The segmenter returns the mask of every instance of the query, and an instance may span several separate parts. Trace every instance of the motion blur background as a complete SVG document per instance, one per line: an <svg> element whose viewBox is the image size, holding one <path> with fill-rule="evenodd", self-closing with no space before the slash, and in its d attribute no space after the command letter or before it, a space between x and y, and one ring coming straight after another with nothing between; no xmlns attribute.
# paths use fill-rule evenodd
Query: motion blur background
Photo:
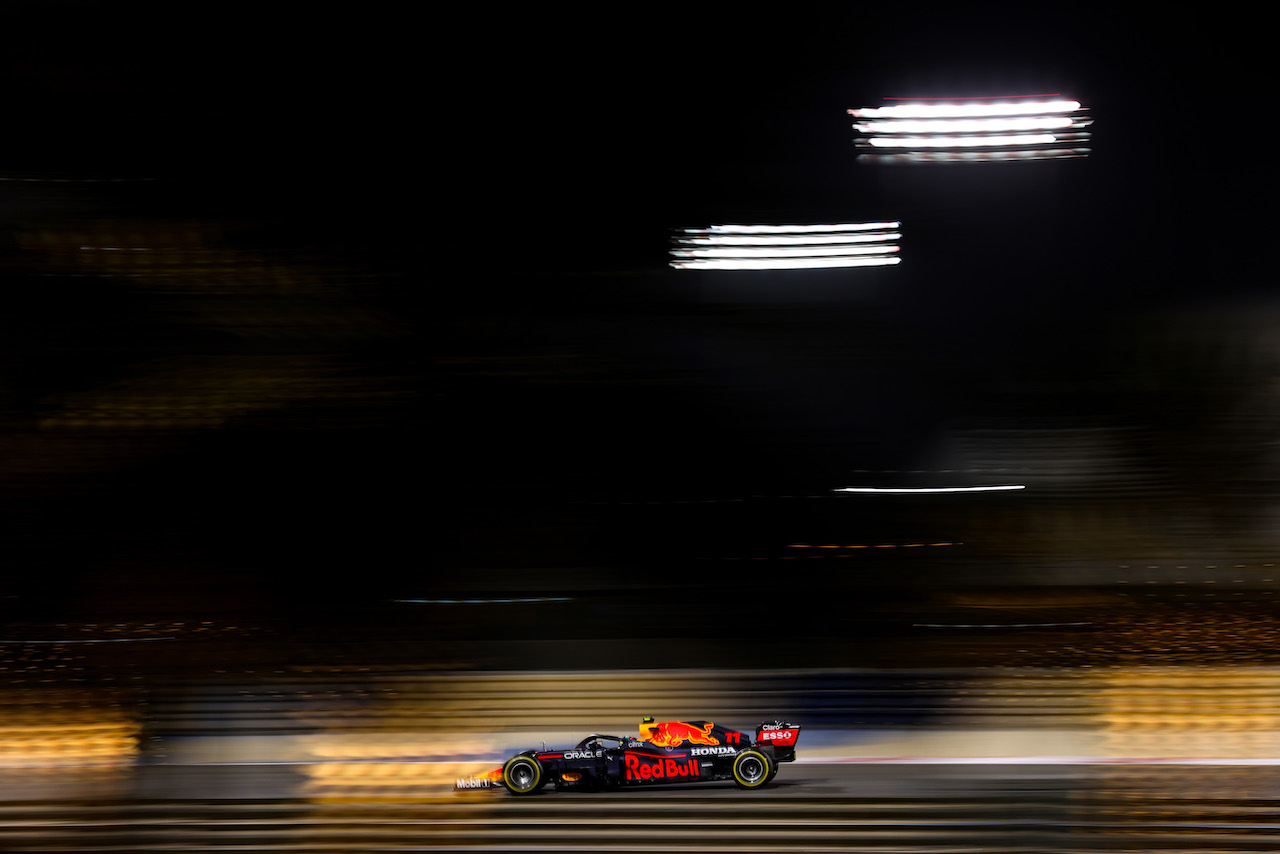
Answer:
<svg viewBox="0 0 1280 854"><path fill-rule="evenodd" d="M732 845L850 850L965 844L988 850L1113 850L1121 837L1173 851L1274 849L1274 764L1280 755L1276 549L1280 515L1280 312L1267 250L1274 231L1268 47L1253 13L884 8L823 4L757 16L672 6L435 12L424 24L398 6L270 11L234 4L170 7L59 0L1 6L6 132L0 156L0 846L15 850L203 850L229 838L257 848L500 847L533 837L556 850ZM452 779L543 740L631 729L642 714L749 725L781 715L806 725L797 763L764 793L708 795L709 813L685 805L697 793L525 803L448 792ZM858 162L848 110L893 97L963 98L1043 93L1076 97L1094 118L1089 157L1066 161L888 166ZM716 223L804 223L900 220L901 265L840 271L705 273L667 267L670 230ZM1024 486L1003 492L839 493L838 488ZM650 819L678 829L644 837Z"/></svg>

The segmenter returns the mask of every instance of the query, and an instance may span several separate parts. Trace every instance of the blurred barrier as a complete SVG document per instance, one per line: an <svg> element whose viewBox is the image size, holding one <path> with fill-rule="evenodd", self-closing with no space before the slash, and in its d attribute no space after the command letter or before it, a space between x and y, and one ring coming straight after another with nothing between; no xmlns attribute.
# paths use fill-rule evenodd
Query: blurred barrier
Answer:
<svg viewBox="0 0 1280 854"><path fill-rule="evenodd" d="M275 796L221 797L205 773L203 785L169 786L163 795L112 800L0 804L0 847L7 851L299 851L593 851L746 852L801 851L858 852L991 852L995 854L1071 854L1102 851L1223 852L1275 851L1280 841L1279 806L1272 769L1083 768L856 766L802 766L764 791L741 793L731 785L688 787L638 792L512 797L502 792L362 791L309 803L278 789Z"/></svg>
<svg viewBox="0 0 1280 854"><path fill-rule="evenodd" d="M0 848L13 851L207 851L227 849L336 851L398 849L597 851L896 851L1081 852L1102 850L1271 851L1280 847L1280 748L1280 668L1203 668L1046 670L757 672L744 670L411 673L332 669L155 683L128 695L29 691L4 695L6 768L0 770ZM797 761L765 791L744 794L730 784L627 792L512 797L501 791L453 793L454 777L494 767L508 752L545 741L568 744L593 731L633 732L643 714L716 719L743 726L780 715L806 724ZM113 753L97 752L100 738L112 739Z"/></svg>
<svg viewBox="0 0 1280 854"><path fill-rule="evenodd" d="M412 775L424 782L452 778L457 763L492 763L515 751L541 743L569 745L591 732L633 734L641 716L714 720L743 728L779 716L806 724L800 760L895 758L978 759L1068 758L1076 761L1187 758L1233 760L1280 756L1280 668L1203 668L933 671L801 671L779 672L707 670L576 672L473 672L416 674L333 671L279 676L267 683L189 682L152 690L148 715L156 761L213 762L289 761L307 764L313 781L358 776L355 785L367 785L378 764L399 783ZM410 774L403 763L437 763L438 772L425 766ZM331 766L366 765L361 771L334 771Z"/></svg>
<svg viewBox="0 0 1280 854"><path fill-rule="evenodd" d="M411 779L424 784L453 779L460 765L487 765L540 742L570 746L589 733L635 734L640 716L712 720L742 728L780 716L806 725L799 760L1064 759L1090 761L1186 759L1232 761L1280 760L1280 668L1187 667L906 671L765 671L709 669L658 671L397 673L360 669L281 673L255 678L193 679L154 684L129 696L56 690L7 692L0 699L0 769L130 767L138 763L187 765L294 764L318 787L343 779L362 787L382 775L399 785Z"/></svg>
<svg viewBox="0 0 1280 854"><path fill-rule="evenodd" d="M1280 679L1273 669L1134 669L1100 674L1099 695L1103 702L1102 722L1106 755L1137 757L1237 758L1242 759L1280 758Z"/></svg>
<svg viewBox="0 0 1280 854"><path fill-rule="evenodd" d="M9 689L0 693L0 769L68 769L72 771L115 768L132 765L138 754L139 710L123 708L119 700L100 692L62 688Z"/></svg>

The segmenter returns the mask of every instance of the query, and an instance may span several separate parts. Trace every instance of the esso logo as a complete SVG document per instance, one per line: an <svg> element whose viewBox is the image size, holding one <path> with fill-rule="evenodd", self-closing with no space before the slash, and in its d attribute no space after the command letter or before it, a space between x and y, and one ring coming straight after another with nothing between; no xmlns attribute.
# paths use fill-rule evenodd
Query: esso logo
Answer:
<svg viewBox="0 0 1280 854"><path fill-rule="evenodd" d="M779 730L777 731L765 731L760 733L760 739L781 743L789 744L794 741L796 734L795 730Z"/></svg>

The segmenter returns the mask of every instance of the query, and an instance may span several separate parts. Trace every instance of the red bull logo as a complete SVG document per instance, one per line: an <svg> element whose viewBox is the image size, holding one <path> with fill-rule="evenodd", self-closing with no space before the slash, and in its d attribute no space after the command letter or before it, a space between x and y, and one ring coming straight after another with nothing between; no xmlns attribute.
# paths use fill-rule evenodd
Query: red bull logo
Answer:
<svg viewBox="0 0 1280 854"><path fill-rule="evenodd" d="M657 746L666 747L678 747L686 741L692 744L705 745L719 745L719 740L710 735L714 727L714 723L706 722L702 726L676 721L668 722L645 722L640 725L640 738Z"/></svg>
<svg viewBox="0 0 1280 854"><path fill-rule="evenodd" d="M628 752L624 758L625 776L627 780L678 780L682 778L695 778L700 776L700 768L697 759L683 759L652 757L646 757Z"/></svg>

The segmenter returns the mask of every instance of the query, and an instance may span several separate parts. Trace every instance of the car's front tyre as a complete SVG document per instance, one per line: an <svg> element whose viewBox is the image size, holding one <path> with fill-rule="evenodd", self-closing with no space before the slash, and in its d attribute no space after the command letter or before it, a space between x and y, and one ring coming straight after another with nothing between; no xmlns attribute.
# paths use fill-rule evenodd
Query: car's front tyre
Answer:
<svg viewBox="0 0 1280 854"><path fill-rule="evenodd" d="M764 785L771 779L769 758L761 752L753 749L748 749L737 754L734 759L732 771L735 782L740 788L749 789L755 789Z"/></svg>
<svg viewBox="0 0 1280 854"><path fill-rule="evenodd" d="M539 763L533 757L521 755L508 760L503 769L503 782L512 793L520 795L530 794L540 789L543 781L543 772Z"/></svg>

